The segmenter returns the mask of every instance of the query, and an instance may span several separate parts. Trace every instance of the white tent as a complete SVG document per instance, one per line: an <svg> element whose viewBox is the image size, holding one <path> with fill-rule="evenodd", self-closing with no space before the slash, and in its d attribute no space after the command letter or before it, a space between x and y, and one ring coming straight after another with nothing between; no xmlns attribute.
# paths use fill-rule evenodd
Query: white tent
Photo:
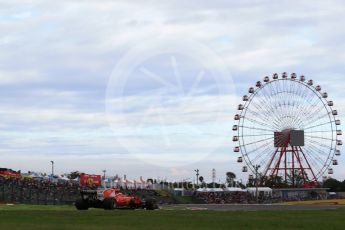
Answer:
<svg viewBox="0 0 345 230"><path fill-rule="evenodd" d="M272 194L272 189L268 187L258 187L258 192L263 192L268 195L268 194ZM252 194L255 194L256 192L256 188L254 187L249 187L251 188L247 188L247 191Z"/></svg>
<svg viewBox="0 0 345 230"><path fill-rule="evenodd" d="M221 188L201 188L197 189L197 192L223 192L225 191Z"/></svg>
<svg viewBox="0 0 345 230"><path fill-rule="evenodd" d="M195 191L202 193L203 192L247 192L247 190L246 189L242 189L237 187L228 187L224 189L220 188L200 188Z"/></svg>
<svg viewBox="0 0 345 230"><path fill-rule="evenodd" d="M246 189L242 189L237 187L228 187L224 189L224 191L231 192L247 192L247 190Z"/></svg>

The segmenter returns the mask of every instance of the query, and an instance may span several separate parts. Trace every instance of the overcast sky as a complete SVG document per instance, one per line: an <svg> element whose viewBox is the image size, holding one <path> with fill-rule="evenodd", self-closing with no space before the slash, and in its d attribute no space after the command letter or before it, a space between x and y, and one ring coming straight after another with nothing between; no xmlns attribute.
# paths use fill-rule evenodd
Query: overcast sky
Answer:
<svg viewBox="0 0 345 230"><path fill-rule="evenodd" d="M127 174L128 178L151 177L174 179L194 178L193 169L199 168L204 177L210 181L212 167L217 170L217 179L223 180L226 171L233 171L241 178L247 178L236 161L237 155L233 153L232 133L231 129L237 105L249 87L266 75L284 72L302 74L320 84L327 91L334 102L342 120L345 113L344 85L345 63L345 21L344 17L345 5L343 1L182 1L106 1L43 1L39 0L23 1L0 1L0 167L50 172L50 160L55 160L56 172L61 173L76 170L98 174L105 168L108 175ZM344 160L341 156L334 178L345 179Z"/></svg>

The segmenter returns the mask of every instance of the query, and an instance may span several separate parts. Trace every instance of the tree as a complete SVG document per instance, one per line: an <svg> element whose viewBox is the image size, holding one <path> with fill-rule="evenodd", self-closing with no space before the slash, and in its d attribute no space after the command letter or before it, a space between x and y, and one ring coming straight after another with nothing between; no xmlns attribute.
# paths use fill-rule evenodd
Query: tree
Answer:
<svg viewBox="0 0 345 230"><path fill-rule="evenodd" d="M239 187L242 189L245 189L246 186L241 182L243 181L238 181L240 182L237 182Z"/></svg>
<svg viewBox="0 0 345 230"><path fill-rule="evenodd" d="M323 183L323 187L325 188L329 188L330 190L330 192L337 192L342 191L342 182L339 181L335 179L331 178L329 179L328 179Z"/></svg>
<svg viewBox="0 0 345 230"><path fill-rule="evenodd" d="M226 175L226 179L227 183L231 185L231 187L233 187L234 179L236 179L236 174L232 172L227 172Z"/></svg>
<svg viewBox="0 0 345 230"><path fill-rule="evenodd" d="M345 179L341 184L341 191L344 192L345 192Z"/></svg>
<svg viewBox="0 0 345 230"><path fill-rule="evenodd" d="M260 185L263 186L273 188L284 188L289 186L284 182L282 177L277 175L269 176L261 176L261 174L259 178L260 182Z"/></svg>
<svg viewBox="0 0 345 230"><path fill-rule="evenodd" d="M81 176L80 175L81 173L79 171L76 171L69 173L67 176L68 179L75 179Z"/></svg>
<svg viewBox="0 0 345 230"><path fill-rule="evenodd" d="M205 177L201 176L200 175L199 180L201 183L204 183L204 178Z"/></svg>
<svg viewBox="0 0 345 230"><path fill-rule="evenodd" d="M287 179L286 183L291 186L294 187L303 187L305 182L309 180L308 177L308 175L300 170L293 170L295 171L287 175Z"/></svg>

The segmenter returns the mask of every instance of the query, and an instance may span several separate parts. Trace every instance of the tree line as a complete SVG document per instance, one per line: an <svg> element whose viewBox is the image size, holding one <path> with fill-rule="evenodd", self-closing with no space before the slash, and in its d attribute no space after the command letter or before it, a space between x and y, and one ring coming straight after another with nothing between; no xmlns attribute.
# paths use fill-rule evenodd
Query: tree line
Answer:
<svg viewBox="0 0 345 230"><path fill-rule="evenodd" d="M345 192L345 180L341 181L336 180L336 179L331 178L324 181L323 186L325 188L329 188L330 190L328 191L333 192Z"/></svg>

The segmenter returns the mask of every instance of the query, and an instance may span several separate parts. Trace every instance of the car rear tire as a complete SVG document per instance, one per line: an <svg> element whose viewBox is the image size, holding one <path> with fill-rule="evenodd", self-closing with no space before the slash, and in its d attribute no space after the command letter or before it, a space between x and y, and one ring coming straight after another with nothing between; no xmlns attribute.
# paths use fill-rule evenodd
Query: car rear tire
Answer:
<svg viewBox="0 0 345 230"><path fill-rule="evenodd" d="M129 207L129 208L133 210L138 208L137 204L133 201L131 201Z"/></svg>
<svg viewBox="0 0 345 230"><path fill-rule="evenodd" d="M104 210L111 210L115 208L116 206L116 204L113 198L106 198L105 200L104 198L103 205Z"/></svg>
<svg viewBox="0 0 345 230"><path fill-rule="evenodd" d="M75 203L75 208L76 206L77 210L88 210L89 206L88 208L88 203L82 199L80 198L78 198Z"/></svg>
<svg viewBox="0 0 345 230"><path fill-rule="evenodd" d="M154 210L158 208L156 201L153 199L148 199L147 201L146 199L145 206L146 210Z"/></svg>

